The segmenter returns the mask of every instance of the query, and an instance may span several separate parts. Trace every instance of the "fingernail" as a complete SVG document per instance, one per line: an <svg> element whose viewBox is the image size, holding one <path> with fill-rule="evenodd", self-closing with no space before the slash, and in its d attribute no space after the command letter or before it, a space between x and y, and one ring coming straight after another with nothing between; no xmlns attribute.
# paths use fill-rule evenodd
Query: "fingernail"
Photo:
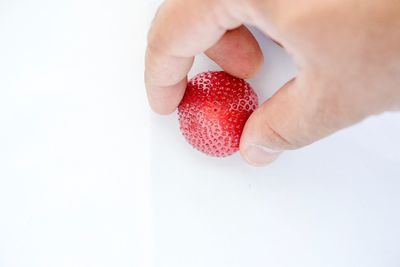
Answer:
<svg viewBox="0 0 400 267"><path fill-rule="evenodd" d="M245 160L252 165L257 166L263 166L268 164L277 159L280 154L283 151L276 151L260 145L257 145L253 144L248 147L244 154Z"/></svg>

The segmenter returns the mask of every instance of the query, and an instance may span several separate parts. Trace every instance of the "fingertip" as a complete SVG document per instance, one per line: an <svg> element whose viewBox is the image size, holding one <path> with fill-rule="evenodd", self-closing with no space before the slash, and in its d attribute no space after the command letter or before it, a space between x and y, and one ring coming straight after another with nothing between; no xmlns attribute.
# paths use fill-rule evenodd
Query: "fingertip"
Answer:
<svg viewBox="0 0 400 267"><path fill-rule="evenodd" d="M218 64L224 70L234 76L245 79L254 76L260 69L264 62L264 57L261 49L257 41L250 31L244 26L242 26L233 30L226 32L222 38L212 47L206 51L206 55Z"/></svg>
<svg viewBox="0 0 400 267"><path fill-rule="evenodd" d="M178 106L184 95L187 83L187 79L185 78L175 85L163 87L164 86L156 86L146 85L147 90L148 101L150 106L155 113L162 115L168 115L174 112Z"/></svg>
<svg viewBox="0 0 400 267"><path fill-rule="evenodd" d="M261 68L264 62L264 58L263 54L261 50L257 50L255 49L254 51L250 51L245 55L241 58L238 57L235 62L229 65L224 65L224 70L232 75L243 79L247 79L251 78L256 75Z"/></svg>
<svg viewBox="0 0 400 267"><path fill-rule="evenodd" d="M247 146L240 150L240 153L245 162L246 162L251 165L257 167L261 167L270 164L276 160L280 155L283 152L279 151L275 151L261 145L253 144Z"/></svg>
<svg viewBox="0 0 400 267"><path fill-rule="evenodd" d="M257 166L258 167L267 165L271 163L276 160L283 151L284 150L278 149L274 149L267 147L263 139L260 139L258 135L263 129L258 126L248 125L244 130L240 142L240 152L241 156L245 162L253 166Z"/></svg>
<svg viewBox="0 0 400 267"><path fill-rule="evenodd" d="M259 71L264 63L264 56L261 50L257 51L254 51L252 55L251 55L248 57L252 59L251 62L246 64L248 65L244 67L244 71L240 74L238 74L242 76L237 76L245 79L247 79L252 77L256 75Z"/></svg>

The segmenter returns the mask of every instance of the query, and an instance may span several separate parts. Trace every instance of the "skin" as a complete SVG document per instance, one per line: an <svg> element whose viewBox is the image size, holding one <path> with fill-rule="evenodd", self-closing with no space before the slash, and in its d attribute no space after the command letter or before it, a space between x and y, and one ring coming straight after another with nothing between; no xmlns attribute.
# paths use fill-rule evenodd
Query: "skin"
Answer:
<svg viewBox="0 0 400 267"><path fill-rule="evenodd" d="M166 0L159 9L149 33L146 57L145 80L149 102L154 111L160 114L169 114L176 109L185 91L188 73L196 55L203 52L230 74L243 78L248 78L256 74L263 62L263 56L256 40L242 24L254 25L282 45L293 58L299 70L297 77L289 82L255 111L246 123L241 139L240 150L242 156L249 163L258 167L274 161L282 151L301 148L344 128L352 125L369 116L400 109L400 1L392 0L325 0Z"/></svg>

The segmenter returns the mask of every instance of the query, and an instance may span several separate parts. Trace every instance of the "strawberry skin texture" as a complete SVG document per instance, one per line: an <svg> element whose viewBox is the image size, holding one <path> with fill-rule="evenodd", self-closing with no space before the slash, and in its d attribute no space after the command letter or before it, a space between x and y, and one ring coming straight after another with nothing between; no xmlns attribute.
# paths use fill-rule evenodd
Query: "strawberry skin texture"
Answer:
<svg viewBox="0 0 400 267"><path fill-rule="evenodd" d="M238 151L239 149L240 138L245 124L250 115L258 106L258 99L257 95L251 87L245 80L232 76L225 72L221 71L209 71L198 74L188 82L184 97L178 107L178 113L181 132L188 142L196 149L210 156L221 157L226 157Z"/></svg>

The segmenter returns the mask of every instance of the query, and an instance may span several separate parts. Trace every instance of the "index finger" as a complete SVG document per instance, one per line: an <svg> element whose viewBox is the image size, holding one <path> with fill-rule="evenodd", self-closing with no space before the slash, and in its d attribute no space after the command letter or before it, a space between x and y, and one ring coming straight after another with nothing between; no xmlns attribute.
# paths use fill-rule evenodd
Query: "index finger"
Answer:
<svg viewBox="0 0 400 267"><path fill-rule="evenodd" d="M186 87L187 79L187 75L193 63L194 56L208 49L220 39L227 30L235 28L241 25L240 21L232 16L230 11L225 5L226 1L210 0L167 0L160 8L153 22L148 38L148 44L146 52L145 80L147 92L150 104L155 111L162 114L167 114L173 112L178 105L183 96Z"/></svg>

